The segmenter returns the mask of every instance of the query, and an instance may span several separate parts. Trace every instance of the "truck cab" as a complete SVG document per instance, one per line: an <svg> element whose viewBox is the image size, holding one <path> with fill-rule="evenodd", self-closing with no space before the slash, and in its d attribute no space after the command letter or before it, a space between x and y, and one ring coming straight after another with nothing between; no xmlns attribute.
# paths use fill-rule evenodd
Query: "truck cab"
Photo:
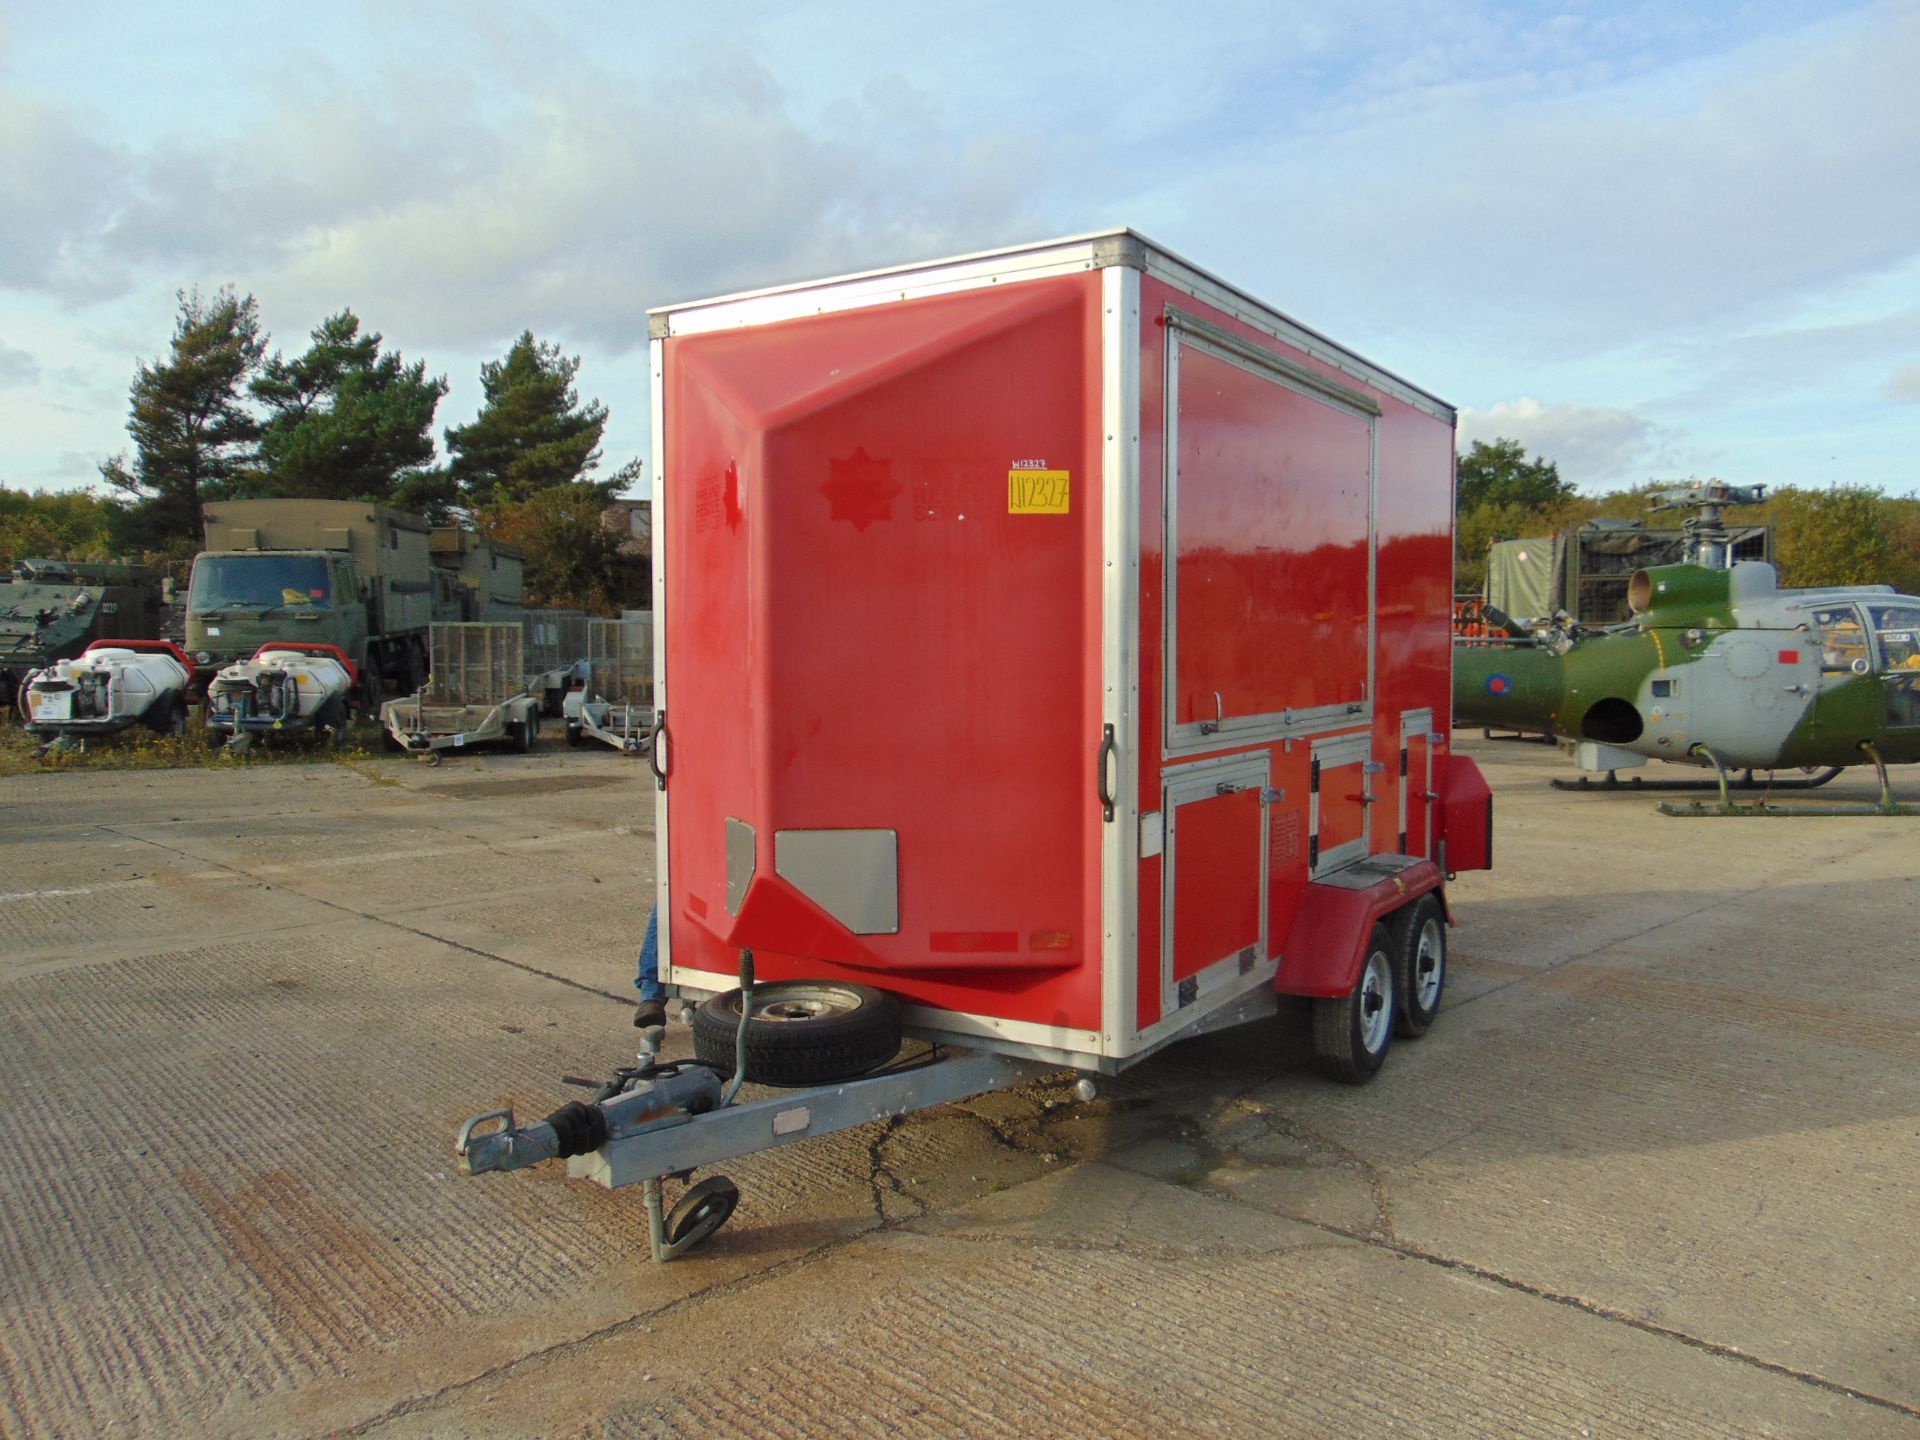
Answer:
<svg viewBox="0 0 1920 1440"><path fill-rule="evenodd" d="M369 634L366 591L351 556L319 550L205 552L196 557L189 586L186 623L187 648L198 666L216 668L253 654L261 645L281 641L315 642L336 645L359 665L365 663Z"/></svg>

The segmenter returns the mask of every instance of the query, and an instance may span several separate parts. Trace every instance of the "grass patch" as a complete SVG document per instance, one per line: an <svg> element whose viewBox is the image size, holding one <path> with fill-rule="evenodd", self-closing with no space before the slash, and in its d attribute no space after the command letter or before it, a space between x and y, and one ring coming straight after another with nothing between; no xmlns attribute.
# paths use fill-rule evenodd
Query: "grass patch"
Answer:
<svg viewBox="0 0 1920 1440"><path fill-rule="evenodd" d="M224 749L225 736L203 727L198 707L190 711L187 731L182 737L159 735L137 726L114 737L85 740L80 748L42 751L43 741L28 733L10 709L0 721L0 777L79 771L127 771L246 766L332 763L347 764L371 780L379 778L371 762L381 750L381 733L377 722L355 719L337 748L328 749L303 734L276 743L257 741L239 755Z"/></svg>

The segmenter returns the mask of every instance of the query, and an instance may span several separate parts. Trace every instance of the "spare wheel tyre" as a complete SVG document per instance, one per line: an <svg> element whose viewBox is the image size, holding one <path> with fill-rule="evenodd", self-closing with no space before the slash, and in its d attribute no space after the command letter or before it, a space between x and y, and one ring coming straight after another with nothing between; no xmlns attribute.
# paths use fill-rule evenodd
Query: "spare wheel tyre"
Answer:
<svg viewBox="0 0 1920 1440"><path fill-rule="evenodd" d="M901 1011L893 997L865 985L818 981L789 981L755 985L746 1030L746 1078L757 1083L779 1086L801 1086L836 1082L864 1074L894 1058L901 1043ZM740 1024L741 994L736 988L711 997L696 1009L692 1026L695 1056L731 1075L735 1061L735 1037Z"/></svg>

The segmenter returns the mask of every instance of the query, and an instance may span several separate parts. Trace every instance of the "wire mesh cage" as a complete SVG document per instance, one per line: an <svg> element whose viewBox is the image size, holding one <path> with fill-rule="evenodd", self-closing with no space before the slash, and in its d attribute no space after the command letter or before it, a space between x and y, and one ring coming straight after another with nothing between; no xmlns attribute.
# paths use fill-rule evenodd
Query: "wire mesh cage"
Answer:
<svg viewBox="0 0 1920 1440"><path fill-rule="evenodd" d="M434 623L430 630L431 667L427 697L429 704L457 706L496 705L524 690L528 673L523 625L519 622Z"/></svg>
<svg viewBox="0 0 1920 1440"><path fill-rule="evenodd" d="M582 612L575 610L529 610L522 621L529 674L539 674L567 668L587 656L587 619Z"/></svg>
<svg viewBox="0 0 1920 1440"><path fill-rule="evenodd" d="M634 706L651 706L653 702L653 626L650 612L639 618L616 620L588 620L586 656L592 667L593 687L598 697L613 703Z"/></svg>

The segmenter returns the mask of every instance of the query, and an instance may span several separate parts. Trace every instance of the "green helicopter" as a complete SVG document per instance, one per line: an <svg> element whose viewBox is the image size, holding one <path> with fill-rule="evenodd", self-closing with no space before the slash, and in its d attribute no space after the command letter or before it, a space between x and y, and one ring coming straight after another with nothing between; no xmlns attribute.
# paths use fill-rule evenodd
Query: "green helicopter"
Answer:
<svg viewBox="0 0 1920 1440"><path fill-rule="evenodd" d="M1869 813L1920 813L1894 802L1887 766L1920 761L1920 597L1897 594L1888 586L1782 590L1771 564L1741 561L1724 570L1687 562L1640 570L1628 582L1631 621L1602 628L1585 627L1562 615L1518 638L1460 642L1455 647L1454 712L1457 723L1551 735L1572 751L1577 767L1619 785L1618 772L1656 759L1715 769L1723 813L1739 813L1727 793L1733 788L1810 789L1853 765L1876 765L1882 794ZM1797 771L1802 778L1754 780L1754 772ZM1653 782L1647 788L1698 788L1688 782ZM1696 813L1700 807L1661 806L1667 813ZM1832 806L1817 813L1855 813L1857 808Z"/></svg>

